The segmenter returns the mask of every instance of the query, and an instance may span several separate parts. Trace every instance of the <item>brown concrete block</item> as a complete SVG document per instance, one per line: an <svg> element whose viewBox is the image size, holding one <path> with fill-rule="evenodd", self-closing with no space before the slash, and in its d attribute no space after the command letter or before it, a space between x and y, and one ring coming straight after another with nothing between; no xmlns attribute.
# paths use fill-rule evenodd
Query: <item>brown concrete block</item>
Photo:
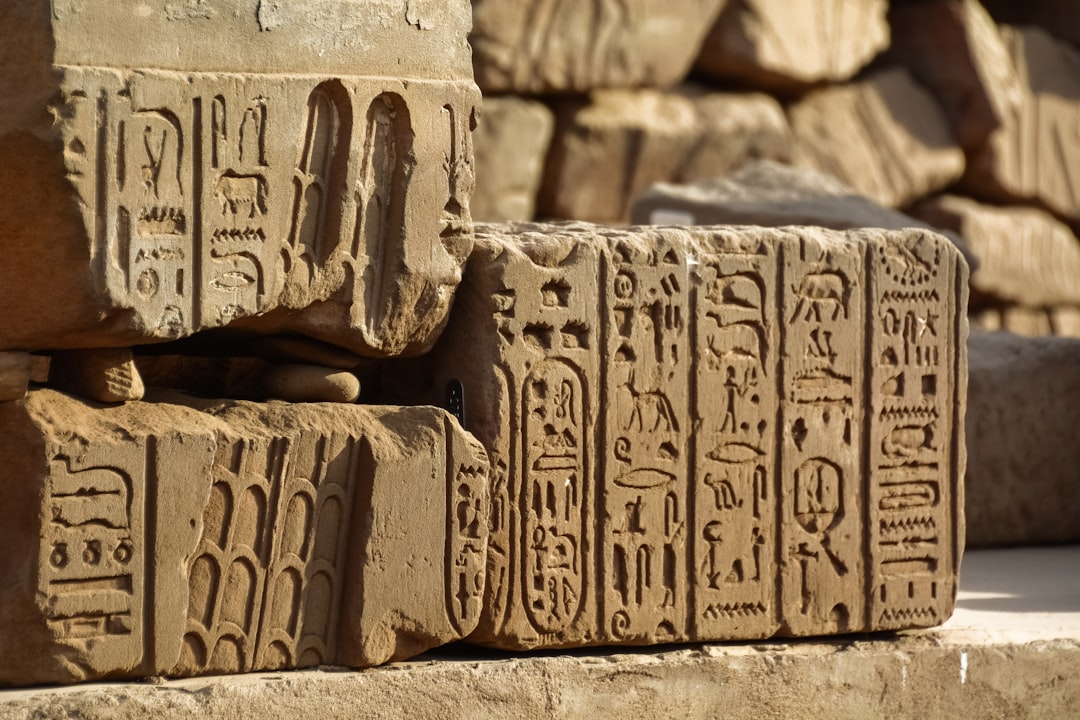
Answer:
<svg viewBox="0 0 1080 720"><path fill-rule="evenodd" d="M921 201L909 209L912 214L938 227L955 231L966 238L972 251L979 259L979 267L972 273L971 283L974 290L1009 303L1031 306L1080 305L1080 242L1070 228L1043 211L1035 208L990 206L959 196L943 195Z"/></svg>
<svg viewBox="0 0 1080 720"><path fill-rule="evenodd" d="M0 9L6 41L0 49L0 94L6 105L0 124L0 234L5 260L0 265L0 347L21 349L111 346L170 339L221 326L304 334L374 356L421 352L433 341L443 322L471 239L467 204L473 180L471 138L479 97L469 63L467 3L390 2L371 9L353 2L261 3L256 13L237 1L133 7L100 0L53 3L35 0ZM49 303L33 301L39 288L49 288Z"/></svg>
<svg viewBox="0 0 1080 720"><path fill-rule="evenodd" d="M899 207L955 182L964 173L964 155L955 138L951 125L934 97L915 81L906 70L898 67L877 72L856 83L814 91L789 109L789 117L795 140L795 163L832 175L866 196L888 206Z"/></svg>
<svg viewBox="0 0 1080 720"><path fill-rule="evenodd" d="M966 480L967 541L970 547L1071 542L1080 541L1080 464L1077 449L1080 407L1075 400L1080 392L1080 340L1072 338L1024 338L1004 332L974 332L969 343L970 373L967 429L968 465Z"/></svg>
<svg viewBox="0 0 1080 720"><path fill-rule="evenodd" d="M626 222L633 199L656 182L683 182L723 175L752 159L765 158L786 161L792 156L791 132L778 101L762 94L708 93L690 87L668 93L649 90L596 92L585 102L566 102L558 108L557 125L539 202L540 216L610 222Z"/></svg>
<svg viewBox="0 0 1080 720"><path fill-rule="evenodd" d="M465 424L487 448L491 464L491 529L485 611L472 641L511 649L759 638L929 626L943 621L951 612L962 537L963 407L965 394L966 266L946 239L928 232L868 230L847 233L811 228L605 228L583 224L535 225L482 225L449 328L434 351L436 387L460 384Z"/></svg>
<svg viewBox="0 0 1080 720"><path fill-rule="evenodd" d="M839 229L870 227L893 229L916 227L934 229L949 238L965 256L970 266L975 267L976 261L963 237L949 230L941 230L906 214L885 207L859 194L843 182L808 168L796 168L768 160L753 161L725 177L708 179L685 185L662 183L653 186L635 201L631 216L631 223L659 225L707 225L722 224L771 226L808 225Z"/></svg>
<svg viewBox="0 0 1080 720"><path fill-rule="evenodd" d="M665 87L680 83L689 70L714 17L726 0L628 0L589 2L574 0L474 0L472 41L476 79L484 92L548 93L587 92L596 89L646 86Z"/></svg>
<svg viewBox="0 0 1080 720"><path fill-rule="evenodd" d="M11 517L6 538L10 550L0 561L0 683L51 683L104 678L236 672L342 663L362 665L402 658L469 633L478 621L487 526L475 519L487 516L486 459L450 417L435 409L201 401L174 395L107 408L93 407L53 390L36 390L21 402L0 404L0 453L8 470L0 495Z"/></svg>
<svg viewBox="0 0 1080 720"><path fill-rule="evenodd" d="M1018 111L1023 101L1023 90L1000 32L979 0L932 0L928 2L902 2L891 5L889 16L892 32L891 56L905 64L918 79L932 90L949 118L961 145L969 149L976 149L1013 114Z"/></svg>
<svg viewBox="0 0 1080 720"><path fill-rule="evenodd" d="M852 77L877 54L889 45L890 31L886 17L887 3L883 0L805 0L796 4L779 0L736 0L727 3L707 37L695 65L696 69L720 78L736 79L753 87L783 91L798 91L816 83L844 81Z"/></svg>
<svg viewBox="0 0 1080 720"><path fill-rule="evenodd" d="M1076 118L1080 110L1080 49L1056 39L1038 27L1013 28L1005 26L1001 31L1024 91L1023 103L991 137L982 149L970 157L963 185L973 193L1004 202L1026 201L1038 203L1071 221L1080 221L1080 145L1077 141Z"/></svg>
<svg viewBox="0 0 1080 720"><path fill-rule="evenodd" d="M542 180L547 153L554 129L554 114L544 103L511 96L484 98L483 116L474 136L474 145L477 185L471 203L472 217L479 222L527 221L533 219L537 195Z"/></svg>

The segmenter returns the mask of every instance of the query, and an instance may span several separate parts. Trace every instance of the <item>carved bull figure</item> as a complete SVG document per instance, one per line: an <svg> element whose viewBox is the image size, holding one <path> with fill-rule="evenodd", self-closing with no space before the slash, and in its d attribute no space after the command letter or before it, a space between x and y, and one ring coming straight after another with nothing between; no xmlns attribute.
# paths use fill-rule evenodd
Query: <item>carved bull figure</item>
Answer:
<svg viewBox="0 0 1080 720"><path fill-rule="evenodd" d="M825 272L807 274L795 290L799 297L793 319L802 316L804 320L822 322L822 309L826 311L830 322L846 316L850 290L847 279L840 273L829 271Z"/></svg>
<svg viewBox="0 0 1080 720"><path fill-rule="evenodd" d="M267 184L265 178L260 175L243 175L230 172L223 173L214 184L214 195L221 208L222 215L231 214L235 216L246 210L248 219L254 218L257 212L260 216L266 214Z"/></svg>

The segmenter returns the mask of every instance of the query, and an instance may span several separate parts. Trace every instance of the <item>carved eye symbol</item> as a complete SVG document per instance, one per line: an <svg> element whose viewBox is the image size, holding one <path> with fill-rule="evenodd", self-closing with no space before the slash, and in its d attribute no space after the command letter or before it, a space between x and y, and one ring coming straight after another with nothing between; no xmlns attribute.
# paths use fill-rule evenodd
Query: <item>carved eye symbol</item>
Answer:
<svg viewBox="0 0 1080 720"><path fill-rule="evenodd" d="M129 540L123 540L117 547L114 552L114 559L121 564L125 564L129 562L133 554L133 548Z"/></svg>
<svg viewBox="0 0 1080 720"><path fill-rule="evenodd" d="M59 543L54 546L50 558L50 564L57 569L63 569L69 562L67 547L66 543Z"/></svg>
<svg viewBox="0 0 1080 720"><path fill-rule="evenodd" d="M101 558L101 546L99 541L87 541L83 551L83 560L86 565L99 565Z"/></svg>

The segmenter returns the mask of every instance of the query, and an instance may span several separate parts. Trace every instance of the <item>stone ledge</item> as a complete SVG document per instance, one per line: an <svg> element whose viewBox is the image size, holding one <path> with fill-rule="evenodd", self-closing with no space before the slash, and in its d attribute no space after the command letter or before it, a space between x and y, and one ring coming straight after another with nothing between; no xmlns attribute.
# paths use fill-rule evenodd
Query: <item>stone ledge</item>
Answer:
<svg viewBox="0 0 1080 720"><path fill-rule="evenodd" d="M800 641L699 645L643 651L507 654L454 646L412 661L359 672L327 670L107 685L0 692L0 718L185 718L189 717L293 719L299 716L327 718L457 717L484 718L708 717L747 718L948 718L963 717L1054 718L1075 716L1080 698L1080 546L970 552L965 555L957 613L943 628L886 635Z"/></svg>

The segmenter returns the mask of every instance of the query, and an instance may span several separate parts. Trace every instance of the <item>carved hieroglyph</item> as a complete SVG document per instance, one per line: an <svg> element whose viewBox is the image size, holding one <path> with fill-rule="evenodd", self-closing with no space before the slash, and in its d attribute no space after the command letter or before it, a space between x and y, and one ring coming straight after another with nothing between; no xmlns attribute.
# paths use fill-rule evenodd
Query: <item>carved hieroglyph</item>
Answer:
<svg viewBox="0 0 1080 720"><path fill-rule="evenodd" d="M50 390L35 390L24 401L0 404L0 451L6 474L0 495L7 512L6 551L0 559L0 684L54 683L103 678L236 672L330 664L369 665L406 657L465 635L478 623L484 574L488 508L485 454L446 413L430 408L362 408L357 406L195 401L178 396L102 409Z"/></svg>
<svg viewBox="0 0 1080 720"><path fill-rule="evenodd" d="M611 229L573 225L478 225L477 244L448 331L435 349L436 381L460 387L466 426L486 445L490 456L492 509L486 599L475 642L510 648L739 639L917 627L940 623L951 613L962 538L963 409L965 396L966 266L950 242L926 231L729 228L724 227Z"/></svg>
<svg viewBox="0 0 1080 720"><path fill-rule="evenodd" d="M35 1L0 10L0 22L13 40L0 53L1 92L12 109L0 123L0 233L6 255L0 266L0 347L29 349L164 340L223 325L307 334L372 356L417 353L429 346L443 323L471 241L468 204L473 184L471 132L476 122L479 93L470 77L467 3L389 2L374 8L343 0L315 3L167 3L162 7ZM51 289L49 304L26 299L27 287ZM49 218L36 218L26 207L40 208Z"/></svg>
<svg viewBox="0 0 1080 720"><path fill-rule="evenodd" d="M586 92L594 89L648 86L665 87L679 83L689 70L714 17L725 0L473 0L474 27L470 38L475 50L476 80L485 92Z"/></svg>

